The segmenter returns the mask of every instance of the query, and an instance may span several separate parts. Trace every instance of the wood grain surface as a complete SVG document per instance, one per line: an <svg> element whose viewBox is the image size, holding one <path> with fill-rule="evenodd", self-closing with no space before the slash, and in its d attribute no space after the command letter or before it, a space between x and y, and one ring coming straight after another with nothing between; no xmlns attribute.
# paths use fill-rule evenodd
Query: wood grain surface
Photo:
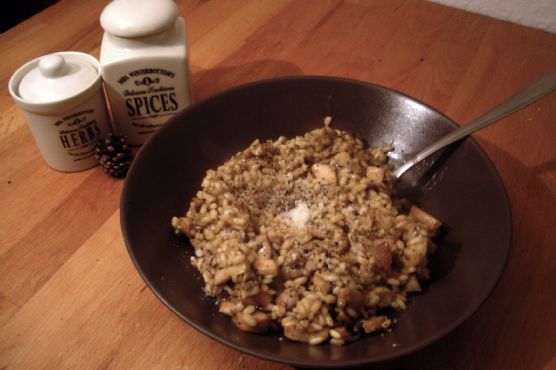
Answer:
<svg viewBox="0 0 556 370"><path fill-rule="evenodd" d="M232 350L202 335L177 318L147 289L127 254L119 225L119 202L123 181L109 178L98 168L71 174L57 172L44 164L22 114L8 94L7 83L12 73L26 61L51 52L69 50L82 51L98 57L102 33L98 17L107 0L63 0L0 36L0 272L0 369L287 369L286 365L267 362ZM195 101L224 89L249 81L286 75L326 75L347 77L379 84L406 93L440 110L459 123L465 123L547 71L556 69L556 35L418 0L186 0L177 4L186 21ZM556 369L556 143L556 93L474 135L499 171L509 194L513 218L513 241L507 269L491 298L471 319L445 338L419 352L381 368L408 369Z"/></svg>

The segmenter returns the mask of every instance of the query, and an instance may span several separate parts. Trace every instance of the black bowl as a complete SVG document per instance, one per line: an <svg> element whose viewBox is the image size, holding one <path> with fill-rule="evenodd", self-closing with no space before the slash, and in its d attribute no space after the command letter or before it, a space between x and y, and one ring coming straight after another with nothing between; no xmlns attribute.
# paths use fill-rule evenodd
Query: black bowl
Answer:
<svg viewBox="0 0 556 370"><path fill-rule="evenodd" d="M506 264L511 238L511 213L505 189L495 168L477 144L469 138L441 153L432 170L421 172L418 191L408 193L412 200L443 221L445 231L438 243L439 249L430 262L432 278L424 292L410 297L408 309L399 315L397 326L391 333L371 336L341 347L326 345L312 346L283 339L277 334L261 335L245 333L237 329L226 315L219 314L213 300L204 296L202 278L190 264L192 249L187 241L174 236L170 223L171 217L184 214L207 169L214 168L257 139L275 139L281 135L292 137L321 126L325 116L333 116L333 127L353 132L371 145L392 144L396 148L391 162L396 165L457 126L452 121L433 109L411 98L385 88L362 82L328 77L293 77L251 83L214 95L178 114L156 132L141 150L130 170L123 191L121 206L122 229L129 253L142 277L155 294L176 314L197 329L218 341L251 355L303 367L343 367L375 363L411 353L446 335L474 313L492 292Z"/></svg>

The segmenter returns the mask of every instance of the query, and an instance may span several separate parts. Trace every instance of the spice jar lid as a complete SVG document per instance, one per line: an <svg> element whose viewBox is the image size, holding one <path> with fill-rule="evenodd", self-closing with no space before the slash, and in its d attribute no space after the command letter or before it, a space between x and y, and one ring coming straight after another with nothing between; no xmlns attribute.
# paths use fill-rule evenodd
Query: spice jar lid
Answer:
<svg viewBox="0 0 556 370"><path fill-rule="evenodd" d="M47 55L39 59L38 64L22 77L18 88L19 96L31 103L48 103L62 100L77 95L93 84L97 78L99 72L94 66L87 61L74 55L61 53Z"/></svg>
<svg viewBox="0 0 556 370"><path fill-rule="evenodd" d="M101 14L100 19L101 25L105 31L115 36L127 38L141 37L146 36L160 32L170 27L176 20L179 14L176 4L171 0L113 0L110 4L106 6Z"/></svg>

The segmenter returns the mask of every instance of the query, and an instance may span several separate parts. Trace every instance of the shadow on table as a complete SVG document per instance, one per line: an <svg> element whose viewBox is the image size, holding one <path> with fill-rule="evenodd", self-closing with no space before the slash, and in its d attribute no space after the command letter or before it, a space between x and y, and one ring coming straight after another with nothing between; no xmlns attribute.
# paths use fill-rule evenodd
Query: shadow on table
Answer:
<svg viewBox="0 0 556 370"><path fill-rule="evenodd" d="M0 19L0 34L15 26L21 22L42 11L48 7L59 1L60 0L23 0L18 2L17 6L16 6L8 11L4 11L4 13Z"/></svg>
<svg viewBox="0 0 556 370"><path fill-rule="evenodd" d="M194 102L203 99L217 92L248 82L284 76L303 75L303 71L298 67L291 63L283 61L270 59L264 59L243 64L218 67L211 69L201 69L193 65L192 68L193 94Z"/></svg>

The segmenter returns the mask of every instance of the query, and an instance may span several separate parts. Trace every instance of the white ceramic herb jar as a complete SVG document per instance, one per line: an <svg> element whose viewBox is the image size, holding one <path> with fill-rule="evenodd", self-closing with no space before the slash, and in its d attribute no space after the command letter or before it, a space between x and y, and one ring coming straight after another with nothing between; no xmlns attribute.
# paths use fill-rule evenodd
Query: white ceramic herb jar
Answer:
<svg viewBox="0 0 556 370"><path fill-rule="evenodd" d="M101 68L116 130L127 137L131 146L141 146L158 127L164 124L170 117L190 104L191 100L190 77L184 20L180 17L175 3L171 0L113 0L102 12L100 22L105 31L102 42L100 57Z"/></svg>
<svg viewBox="0 0 556 370"><path fill-rule="evenodd" d="M37 145L47 164L57 170L65 172L74 172L84 170L98 165L98 160L94 157L97 140L110 132L110 123L102 90L100 67L98 60L92 56L78 52L61 52L40 57L25 64L13 74L9 82L9 92L16 103L23 111Z"/></svg>

